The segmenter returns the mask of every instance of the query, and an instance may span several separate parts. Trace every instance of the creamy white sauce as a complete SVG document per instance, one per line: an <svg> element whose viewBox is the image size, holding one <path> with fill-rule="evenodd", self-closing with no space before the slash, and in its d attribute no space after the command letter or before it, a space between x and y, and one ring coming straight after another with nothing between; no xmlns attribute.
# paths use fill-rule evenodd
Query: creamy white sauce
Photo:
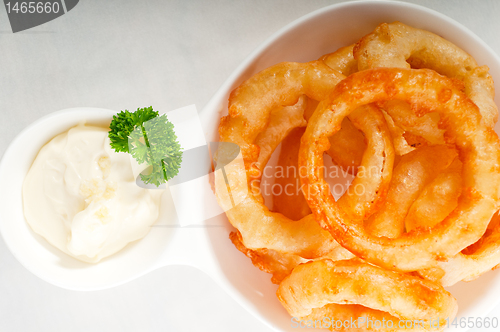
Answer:
<svg viewBox="0 0 500 332"><path fill-rule="evenodd" d="M83 261L94 263L117 252L131 242L143 238L148 232L152 224L158 219L161 194L164 190L147 190L136 185L133 169L134 159L127 153L116 153L110 147L107 128L79 125L55 137L40 150L28 173L23 185L23 200L25 217L33 231L44 237L51 244L66 253Z"/></svg>

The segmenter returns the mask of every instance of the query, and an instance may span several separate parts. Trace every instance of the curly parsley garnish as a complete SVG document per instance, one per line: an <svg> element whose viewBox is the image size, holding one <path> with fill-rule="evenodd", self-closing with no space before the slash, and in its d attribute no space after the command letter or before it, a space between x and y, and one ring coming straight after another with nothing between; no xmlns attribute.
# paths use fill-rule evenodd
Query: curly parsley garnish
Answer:
<svg viewBox="0 0 500 332"><path fill-rule="evenodd" d="M158 112L151 107L139 109L132 113L126 110L119 113L113 117L108 135L111 141L110 145L117 152L125 152L129 153L136 159L139 164L146 163L150 165L148 174L141 174L141 178L144 183L159 186L177 175L182 161L182 154L180 145L175 134L173 124L169 122L165 114L159 116Z"/></svg>

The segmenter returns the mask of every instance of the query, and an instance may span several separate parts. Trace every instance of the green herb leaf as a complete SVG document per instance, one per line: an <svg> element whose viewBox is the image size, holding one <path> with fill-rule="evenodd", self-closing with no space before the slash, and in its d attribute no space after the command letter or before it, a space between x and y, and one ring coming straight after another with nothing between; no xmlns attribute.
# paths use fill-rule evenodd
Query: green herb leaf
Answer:
<svg viewBox="0 0 500 332"><path fill-rule="evenodd" d="M110 125L110 130L108 134L111 142L111 147L117 152L129 152L129 145L128 138L136 126L140 126L147 121L158 116L158 111L153 111L153 107L146 107L148 108L137 109L137 111L132 113L128 110L122 111L113 117L113 119Z"/></svg>
<svg viewBox="0 0 500 332"><path fill-rule="evenodd" d="M150 106L149 108L139 109L133 113L126 111L114 116L110 128L109 137L111 141L111 147L118 152L128 152L136 159L139 164L147 163L149 166L149 172L141 174L141 178L144 183L150 183L158 186L171 179L178 174L182 159L181 147L177 140L175 133L173 124L169 122L166 115L158 116L158 112L154 112Z"/></svg>

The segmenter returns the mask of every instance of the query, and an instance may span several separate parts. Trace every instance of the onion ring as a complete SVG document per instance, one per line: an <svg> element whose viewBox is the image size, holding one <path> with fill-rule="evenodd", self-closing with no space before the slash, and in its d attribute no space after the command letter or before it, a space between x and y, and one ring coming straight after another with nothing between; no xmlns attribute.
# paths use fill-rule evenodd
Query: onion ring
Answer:
<svg viewBox="0 0 500 332"><path fill-rule="evenodd" d="M405 229L405 219L412 204L428 183L432 181L437 175L451 163L456 156L456 152L454 148L446 145L438 145L427 147L419 148L403 156L395 168L392 177L386 199L381 208L367 220L365 222L365 227L370 234L378 237L383 236L390 238L396 238L403 234Z"/></svg>
<svg viewBox="0 0 500 332"><path fill-rule="evenodd" d="M330 148L325 152L331 157L333 162L349 173L355 175L363 157L366 147L363 134L353 126L350 120L347 117L342 123L341 129L336 134L329 138L330 142ZM324 55L318 59L323 62L329 67L342 73L343 75L348 76L357 71L358 64L353 55L354 44L346 47L343 47L332 53ZM316 108L312 110L306 110L304 116L308 121L313 112Z"/></svg>
<svg viewBox="0 0 500 332"><path fill-rule="evenodd" d="M487 230L480 240L462 251L462 252L444 262L439 262L438 267L417 272L425 278L439 283L446 287L451 286L462 280L465 281L470 281L474 280L483 274L498 267L500 263L500 216L497 212L491 220Z"/></svg>
<svg viewBox="0 0 500 332"><path fill-rule="evenodd" d="M349 174L356 175L359 167L361 165L363 156L366 150L366 146L365 137L361 131L356 128L347 117L342 123L341 128L337 133L330 138L330 147L326 152L331 158L333 162Z"/></svg>
<svg viewBox="0 0 500 332"><path fill-rule="evenodd" d="M355 44L349 46L343 47L332 53L324 55L319 59L331 68L340 72L346 77L358 71L358 64L356 59L354 58L353 51Z"/></svg>
<svg viewBox="0 0 500 332"><path fill-rule="evenodd" d="M310 209L300 187L300 180L298 162L298 152L300 144L300 140L305 130L305 127L294 128L290 133L282 142L278 163L276 167L275 177L275 185L281 188L279 195L273 193L273 211L278 212L293 220L299 220L312 213Z"/></svg>
<svg viewBox="0 0 500 332"><path fill-rule="evenodd" d="M352 186L359 184L370 189L360 194L346 193L339 202L345 209L353 209L355 214L358 213L360 218L369 213L379 199L387 189L391 174L394 157L390 136L382 115L375 106L362 106L351 115L354 125L350 124L357 131L356 127L363 131L367 136L368 148L369 153L363 157L363 167L370 167L370 171L365 171L363 178L359 178L353 182ZM273 274L272 283L278 283L291 272L294 267L309 260L299 256L266 248L250 249L243 244L241 233L237 232L230 235L231 240L238 250L251 259L254 265L265 272ZM277 165L283 167L297 165L298 153L298 147L304 128L295 128L282 143L282 151ZM354 256L345 249L338 245L323 256L333 260L349 259ZM270 128L278 128L270 124L259 136L262 142L272 142L275 148L279 139L268 139L268 135L278 138L282 135L272 135L275 131ZM272 151L268 148L262 149L259 158L262 162L260 166L267 162ZM281 199L287 203L300 204L297 200L297 196L282 195L274 198ZM284 113L272 113L270 123L280 123L280 118ZM289 182L291 178L283 177L276 177L277 183L283 185ZM288 126L276 131L283 134ZM295 106L288 107L292 113L296 111ZM279 183L281 178L285 183ZM295 145L295 149L289 149ZM300 198L304 199L302 193ZM287 159L282 161L282 157ZM281 212L278 207L277 212ZM290 215L287 217L297 217Z"/></svg>
<svg viewBox="0 0 500 332"><path fill-rule="evenodd" d="M311 214L298 221L294 222L280 214L271 212L264 206L261 194L255 191L256 182L260 181L262 165L258 164L260 146L255 144L255 140L268 124L272 110L296 102L303 93L312 99L319 100L324 99L343 76L320 61L314 61L305 64L293 63L283 63L269 68L252 77L232 92L229 101L229 115L221 119L219 131L221 141L239 144L245 163L245 169L241 168L237 162L224 167L227 175L227 179L215 173L215 189L220 205L224 207L232 206L226 196L218 195L219 191L223 192L230 187L239 204L231 209L225 208L229 220L240 232L245 246L250 249L270 249L307 258L321 257L336 247L336 243L329 234L320 228ZM388 134L373 135L373 144L384 151L372 151L363 161L365 168L370 169L371 164L380 171L363 179L372 191L365 193L360 197L356 195L345 195L345 205L355 207L354 215L365 215L374 205L378 199L377 192L385 192L384 186L388 186L392 168L393 154L388 149L392 148L390 142L384 139ZM221 160L228 159L225 155L233 152L224 150L225 144L217 153L217 158ZM380 126L373 126L368 129L378 133ZM365 202L362 198L369 198L370 202ZM249 185L251 195L247 195ZM258 119L252 118L260 114ZM378 184L370 186L370 182Z"/></svg>
<svg viewBox="0 0 500 332"><path fill-rule="evenodd" d="M444 144L444 131L438 127L439 115L436 113L431 113L420 117L415 115L412 111L408 103L396 100L386 102L383 106L383 110L387 112L387 114L393 118L395 123L406 133L421 137L432 145Z"/></svg>
<svg viewBox="0 0 500 332"><path fill-rule="evenodd" d="M415 148L409 145L404 136L405 132L403 129L396 125L393 119L386 111L382 110L382 112L387 123L393 140L394 150L398 156L402 156L414 150Z"/></svg>
<svg viewBox="0 0 500 332"><path fill-rule="evenodd" d="M271 281L275 284L279 284L287 276L292 272L295 267L301 264L320 259L327 258L334 261L352 259L354 255L339 245L338 245L327 254L321 258L309 259L305 259L299 256L284 253L280 253L271 249L256 249L254 250L246 248L242 242L241 234L238 231L230 233L230 238L235 247L249 258L250 258L254 266L258 267L261 270L272 275Z"/></svg>
<svg viewBox="0 0 500 332"><path fill-rule="evenodd" d="M412 143L407 142L405 135L409 133L416 136L420 136L424 139L432 144L444 144L443 131L438 128L437 123L439 119L431 114L427 114L419 118L411 112L408 104L400 101L391 101L384 105L383 110L391 132L394 142L395 150L397 155L403 155L413 150ZM353 56L355 44L339 49L333 53L322 56L320 60L324 61L329 67L340 72L346 76L348 76L358 71L358 62ZM335 162L343 153L337 153L331 149L327 152ZM395 124L391 117L397 116L398 125ZM341 135L342 131L339 131L335 136ZM329 141L334 142L333 137ZM344 148L344 152L348 150Z"/></svg>
<svg viewBox="0 0 500 332"><path fill-rule="evenodd" d="M297 103L293 105L272 110L266 128L255 138L255 143L259 148L259 156L256 164L259 168L259 172L263 173L263 169L268 162L274 150L293 129L299 127L303 127L307 124L303 116L304 111L310 102L303 96L298 99Z"/></svg>
<svg viewBox="0 0 500 332"><path fill-rule="evenodd" d="M278 213L271 212L263 204L262 195L254 189L260 181L262 165L258 163L260 148L256 143L257 136L268 126L271 110L295 104L300 96L305 95L314 100L323 100L330 90L344 77L318 60L307 63L282 63L264 70L250 78L232 92L229 99L228 116L222 118L219 128L220 141L237 143L240 147L245 163L245 169L241 169L237 164L224 167L233 196L242 196L238 205L230 209L225 209L228 219L241 233L243 242L247 248L254 249L265 248L309 258L322 256L335 248L337 244L328 233L322 230L315 221L313 216L309 215L295 222ZM215 190L220 206L228 206L230 202L218 193L223 192L227 186L226 179L215 173ZM226 152L224 148L219 150L217 156L223 160ZM252 194L246 195L249 187Z"/></svg>
<svg viewBox="0 0 500 332"><path fill-rule="evenodd" d="M412 144L407 142L405 133L410 133L416 136L421 136L432 144L444 144L443 135L443 131L437 127L437 119L428 114L422 117L415 116L409 109L408 104L400 101L392 101L385 104L383 110L390 131L393 138L395 151L397 155L403 155L413 150ZM358 71L358 63L353 54L355 44L341 48L333 53L322 56L320 60L324 61L329 67L340 72L346 76L348 76ZM341 140L342 144L336 151L331 147L327 152L339 166L344 165L346 157L344 157L346 151L364 151L364 149L357 148L356 141L345 141ZM344 136L344 122L341 130L330 138L330 143L339 142L339 138L344 138L334 136ZM396 125L391 117L398 116L397 121L399 125Z"/></svg>
<svg viewBox="0 0 500 332"><path fill-rule="evenodd" d="M355 187L359 185L364 188L363 193L347 192L339 199L339 205L348 212L352 209L351 216L361 219L370 214L377 205L378 201L384 197L391 177L394 154L388 130L381 113L372 104L361 107L351 114L354 127L363 131L367 137L367 153L363 158L360 174L353 182L351 186ZM234 245L251 260L254 265L263 271L273 274L272 283L278 283L292 271L294 267L309 260L296 255L276 251L268 248L250 249L243 244L241 233L231 233L230 238ZM282 151L277 165L283 167L297 165L298 153L298 145L304 128L296 128L282 143ZM332 260L349 259L354 256L338 244L335 248L323 256ZM302 192L299 196L282 195L274 197L275 203L280 200L289 204L301 205L300 198L304 199ZM294 185L294 177L288 177L291 173L287 172L276 178L277 183L281 185ZM278 204L276 211L281 212ZM294 218L297 214L287 216ZM289 205L281 208L289 209ZM293 172L297 177L299 172ZM287 159L282 161L282 157Z"/></svg>
<svg viewBox="0 0 500 332"><path fill-rule="evenodd" d="M383 311L391 315L389 319L393 320L393 326L398 326L399 319L406 320L423 320L426 329L431 330L429 318L439 319L439 326L445 326L446 319L452 320L457 311L456 301L451 294L438 284L399 272L389 271L363 262L357 259L352 259L334 262L329 260L321 260L300 265L295 268L291 274L282 281L277 292L278 298L289 314L293 317L303 318L311 315L318 317L314 310L320 309L330 304L346 304L362 305L367 308ZM348 307L345 310L354 311L345 316L353 317L356 308ZM336 305L333 309L340 307ZM376 314L372 312L367 314Z"/></svg>
<svg viewBox="0 0 500 332"><path fill-rule="evenodd" d="M350 185L354 190L349 190L342 195L338 202L340 208L352 218L362 220L373 213L381 201L385 198L391 179L395 156L390 134L383 116L376 106L372 105L364 105L350 113L349 118L353 125L364 133L367 141L365 152L360 166L357 175ZM363 188L361 193L355 189L359 187Z"/></svg>
<svg viewBox="0 0 500 332"><path fill-rule="evenodd" d="M326 152L331 158L334 163L342 168L342 170L349 173L349 174L356 175L366 149L365 137L362 132L355 127L347 117L342 123L341 128L336 134L329 138L330 142L330 147ZM309 100L306 110L304 112L304 117L307 122L314 112L319 102Z"/></svg>
<svg viewBox="0 0 500 332"><path fill-rule="evenodd" d="M410 27L400 22L395 22L390 24L385 23L381 24L372 32L358 41L353 50L354 56L358 63L358 69L363 70L381 67L416 68L425 68L432 69L451 78L457 78L464 82L466 95L478 106L486 127L493 128L498 118L498 109L494 101L494 85L487 66L479 66L473 57L452 43L439 36L427 31Z"/></svg>
<svg viewBox="0 0 500 332"><path fill-rule="evenodd" d="M392 68L381 68L373 70L367 70L353 74L338 84L326 101L322 102L310 120L302 140L299 155L299 165L306 168L307 174L301 177L304 189L314 193L306 198L317 220L323 228L328 230L339 243L357 256L371 263L390 269L405 271L414 271L435 266L436 262L455 255L466 247L478 240L486 230L489 221L500 205L499 193L500 181L500 145L498 137L493 130L484 125L477 106L463 93L455 85L453 80L442 76L431 70L421 69L417 70ZM458 151L463 167L464 180L463 193L455 210L442 222L430 229L414 231L393 239L375 237L368 234L360 222L350 219L334 200L326 185L324 178L315 171L322 165L322 154L328 147L328 137L338 131L342 119L360 106L374 102L381 102L394 99L403 100L409 103L416 115L439 111L442 125L449 143L454 143Z"/></svg>
<svg viewBox="0 0 500 332"><path fill-rule="evenodd" d="M412 204L405 219L405 227L407 232L420 227L432 227L440 222L454 210L458 204L458 200L461 193L462 180L461 175L462 165L457 157L441 174L438 174L434 180L426 186L417 199Z"/></svg>

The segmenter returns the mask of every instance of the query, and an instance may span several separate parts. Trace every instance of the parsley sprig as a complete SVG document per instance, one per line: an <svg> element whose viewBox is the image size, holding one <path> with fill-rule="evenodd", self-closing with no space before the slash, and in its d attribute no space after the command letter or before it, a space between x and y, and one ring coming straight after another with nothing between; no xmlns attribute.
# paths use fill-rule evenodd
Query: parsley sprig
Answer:
<svg viewBox="0 0 500 332"><path fill-rule="evenodd" d="M178 174L182 158L181 147L175 134L173 123L169 122L165 114L159 116L158 112L151 107L139 109L133 113L126 110L121 112L114 116L110 126L109 137L111 142L110 144L113 149L118 152L126 152L131 154L137 161L140 164L146 163L150 165L148 173L140 175L143 182L147 184L151 183L158 186L171 179Z"/></svg>

